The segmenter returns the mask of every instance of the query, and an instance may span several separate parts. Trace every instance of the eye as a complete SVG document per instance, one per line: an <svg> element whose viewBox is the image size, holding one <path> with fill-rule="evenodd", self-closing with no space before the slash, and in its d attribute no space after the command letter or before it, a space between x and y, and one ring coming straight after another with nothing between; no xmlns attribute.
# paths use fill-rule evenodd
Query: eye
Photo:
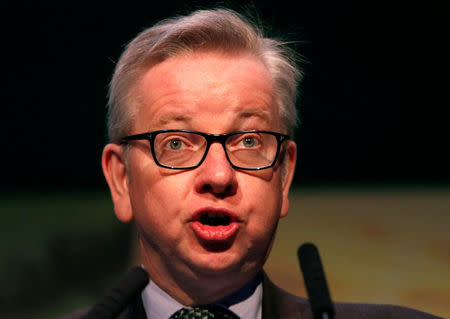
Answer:
<svg viewBox="0 0 450 319"><path fill-rule="evenodd" d="M251 135L244 135L239 141L239 143L240 147L247 148L255 148L261 144L260 139L257 137L259 136Z"/></svg>
<svg viewBox="0 0 450 319"><path fill-rule="evenodd" d="M258 141L255 138L251 137L245 137L242 141L242 145L248 148L254 147L258 145Z"/></svg>
<svg viewBox="0 0 450 319"><path fill-rule="evenodd" d="M202 136L196 133L185 132L179 131L171 131L169 132L162 132L157 135L153 143L155 152L159 153L166 152L175 153L194 152L206 145L206 139Z"/></svg>
<svg viewBox="0 0 450 319"><path fill-rule="evenodd" d="M184 143L184 142L179 139L174 138L170 140L169 140L166 145L170 150L179 150L183 147Z"/></svg>

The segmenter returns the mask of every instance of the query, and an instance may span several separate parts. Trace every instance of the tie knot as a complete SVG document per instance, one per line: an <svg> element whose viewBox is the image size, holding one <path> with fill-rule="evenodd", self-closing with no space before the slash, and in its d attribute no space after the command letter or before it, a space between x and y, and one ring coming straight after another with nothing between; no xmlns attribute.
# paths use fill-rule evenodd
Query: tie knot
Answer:
<svg viewBox="0 0 450 319"><path fill-rule="evenodd" d="M200 306L192 308L183 308L174 313L169 319L239 319L239 317L229 310L225 308L215 305L206 305L204 306Z"/></svg>

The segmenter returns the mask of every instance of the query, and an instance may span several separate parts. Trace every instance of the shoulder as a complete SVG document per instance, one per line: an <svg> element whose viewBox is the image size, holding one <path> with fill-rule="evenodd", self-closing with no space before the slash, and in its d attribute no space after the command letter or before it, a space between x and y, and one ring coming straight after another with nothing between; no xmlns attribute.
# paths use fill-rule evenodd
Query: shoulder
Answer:
<svg viewBox="0 0 450 319"><path fill-rule="evenodd" d="M393 319L405 319L403 318L412 319L439 319L439 317L433 315L409 308L395 305L361 304L363 303L334 303L336 315L334 319L376 319L380 318Z"/></svg>
<svg viewBox="0 0 450 319"><path fill-rule="evenodd" d="M83 319L87 314L90 308L85 308L81 309L71 312L60 317L57 319ZM128 312L132 311L131 306L129 306L129 307L119 315L118 319L125 319L130 317L128 313ZM142 317L138 317L134 316L131 318L140 318Z"/></svg>
<svg viewBox="0 0 450 319"><path fill-rule="evenodd" d="M263 319L270 318L276 318L280 319L285 318L305 318L303 314L307 311L309 306L307 299L296 296L284 290L272 283L265 273L263 275L263 290L262 311Z"/></svg>
<svg viewBox="0 0 450 319"><path fill-rule="evenodd" d="M290 318L313 319L308 300L291 294L272 283L268 277L264 273L263 282L263 319L270 318ZM400 306L392 305L366 304L361 303L348 303L334 302L335 315L334 319L443 319L433 315L409 308Z"/></svg>

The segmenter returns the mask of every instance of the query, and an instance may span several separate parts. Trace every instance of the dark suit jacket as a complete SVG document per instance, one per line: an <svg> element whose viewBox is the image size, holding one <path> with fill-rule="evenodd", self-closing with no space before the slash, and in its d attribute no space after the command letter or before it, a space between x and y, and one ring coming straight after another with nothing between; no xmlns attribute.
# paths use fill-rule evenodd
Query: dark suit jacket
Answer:
<svg viewBox="0 0 450 319"><path fill-rule="evenodd" d="M313 319L308 300L291 294L274 285L266 275L264 275L263 284L262 319ZM352 303L335 303L335 319L438 319L438 317L408 308L398 306L384 305L375 305ZM146 315L144 309L140 295L117 319L146 319ZM59 319L82 319L87 312L87 309L83 309L65 316Z"/></svg>
<svg viewBox="0 0 450 319"><path fill-rule="evenodd" d="M313 319L312 313L307 299L301 298L288 293L275 285L265 275L263 283L263 304L262 319L291 319L295 318L302 319ZM438 319L439 317L404 307L388 305L379 305L352 303L334 303L335 315L334 319Z"/></svg>

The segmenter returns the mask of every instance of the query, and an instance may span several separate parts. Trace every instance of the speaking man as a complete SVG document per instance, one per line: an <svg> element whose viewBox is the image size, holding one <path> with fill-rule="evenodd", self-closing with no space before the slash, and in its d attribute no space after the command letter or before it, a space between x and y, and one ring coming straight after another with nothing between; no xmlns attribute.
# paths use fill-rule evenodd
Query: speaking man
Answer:
<svg viewBox="0 0 450 319"><path fill-rule="evenodd" d="M197 11L189 15L165 20L139 34L126 48L117 64L110 86L108 123L110 142L104 149L102 160L103 171L110 189L116 215L122 222L136 222L143 266L150 276L150 282L123 314L123 318L241 318L246 319L289 318L312 318L307 301L289 294L273 285L262 270L272 245L279 219L287 215L289 207L288 193L293 177L296 160L296 143L291 139L297 120L295 105L297 83L301 75L295 64L294 54L283 43L263 36L262 32L237 13L223 9ZM435 318L409 309L395 307L337 304L335 318ZM79 312L67 318L81 318L85 312Z"/></svg>

